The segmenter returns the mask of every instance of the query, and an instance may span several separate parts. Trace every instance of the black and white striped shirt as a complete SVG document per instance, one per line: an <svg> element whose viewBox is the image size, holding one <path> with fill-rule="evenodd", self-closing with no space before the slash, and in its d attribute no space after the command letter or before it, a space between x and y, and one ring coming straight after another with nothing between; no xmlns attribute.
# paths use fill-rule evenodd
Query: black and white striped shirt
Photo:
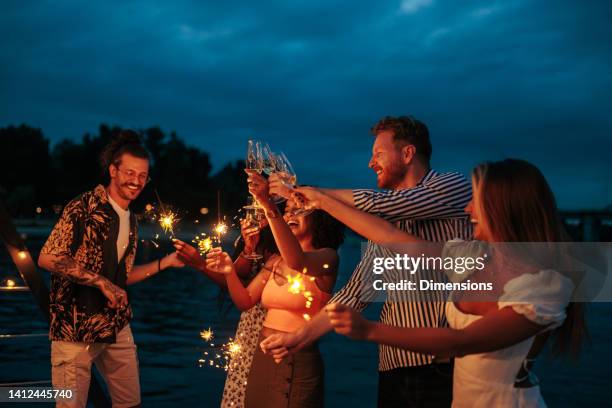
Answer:
<svg viewBox="0 0 612 408"><path fill-rule="evenodd" d="M468 240L472 238L472 227L464 210L471 197L471 185L465 177L458 173L440 173L430 170L414 188L386 191L359 189L353 191L354 204L358 209L372 213L394 223L401 229L426 240L443 242L456 238ZM401 291L393 301L386 300L381 312L380 321L386 324L402 327L447 327L444 311L445 305L445 293L430 291ZM329 302L336 302L348 305L360 311L367 308L369 295L363 292L372 286L363 284L371 280L373 257L394 257L390 250L369 241L360 261L348 282ZM409 351L380 344L379 351L379 371L385 371L400 367L424 365L432 362L433 356Z"/></svg>

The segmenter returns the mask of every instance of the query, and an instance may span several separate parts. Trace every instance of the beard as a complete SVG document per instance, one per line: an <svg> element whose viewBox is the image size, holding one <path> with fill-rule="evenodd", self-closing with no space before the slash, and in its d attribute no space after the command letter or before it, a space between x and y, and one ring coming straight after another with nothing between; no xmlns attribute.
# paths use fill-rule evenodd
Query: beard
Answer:
<svg viewBox="0 0 612 408"><path fill-rule="evenodd" d="M129 200L131 201L136 199L138 197L142 190L142 186L140 186L136 184L128 182L121 184L120 185L118 191L119 195L124 199ZM138 188L136 190L132 190L127 187L130 186L134 186Z"/></svg>
<svg viewBox="0 0 612 408"><path fill-rule="evenodd" d="M383 168L382 178L381 176L377 181L378 189L394 189L401 183L405 176L407 172L407 168L398 162L395 162Z"/></svg>

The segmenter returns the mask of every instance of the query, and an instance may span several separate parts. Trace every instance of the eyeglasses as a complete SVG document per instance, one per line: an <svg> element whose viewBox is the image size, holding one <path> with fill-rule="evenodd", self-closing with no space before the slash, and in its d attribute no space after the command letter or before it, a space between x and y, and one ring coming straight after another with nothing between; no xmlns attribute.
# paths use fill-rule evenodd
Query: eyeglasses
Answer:
<svg viewBox="0 0 612 408"><path fill-rule="evenodd" d="M151 176L150 178L147 173L142 173L137 175L137 173L133 170L128 170L126 171L121 169L117 167L117 170L128 178L130 179L137 178L138 181L144 185L148 184L151 180Z"/></svg>

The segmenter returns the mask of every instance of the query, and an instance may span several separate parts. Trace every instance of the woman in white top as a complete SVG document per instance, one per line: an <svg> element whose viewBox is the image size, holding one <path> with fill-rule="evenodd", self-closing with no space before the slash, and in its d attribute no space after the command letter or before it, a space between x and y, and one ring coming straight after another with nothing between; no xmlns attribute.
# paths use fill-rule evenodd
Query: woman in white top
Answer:
<svg viewBox="0 0 612 408"><path fill-rule="evenodd" d="M555 351L577 353L586 330L581 304L569 302L574 289L573 281L552 269L523 268L520 273L507 273L508 258L497 264L497 272L502 284L496 301L481 302L456 300L448 302L446 312L450 328L403 328L366 320L357 312L344 305L336 304L328 305L326 309L335 331L355 339L366 340L423 353L455 357L453 385L453 407L540 407L545 405L537 386L526 381L516 381L518 373L527 374L530 366L527 362L535 357L551 333L556 337ZM472 175L474 199L465 208L475 226L474 236L478 241L467 242L450 241L444 248L442 256L465 256L477 250L479 240L493 243L516 242L554 242L567 241L557 210L553 194L541 172L534 166L522 160L508 159L498 162L486 163L475 168ZM388 244L401 242L420 243L419 256L422 248L431 248L418 238L400 230L380 218L355 210L350 218L359 217L363 222L350 224L358 233L377 243ZM317 192L300 189L300 193L316 207ZM501 260L503 255L489 260L494 263ZM479 271L469 277L476 278Z"/></svg>

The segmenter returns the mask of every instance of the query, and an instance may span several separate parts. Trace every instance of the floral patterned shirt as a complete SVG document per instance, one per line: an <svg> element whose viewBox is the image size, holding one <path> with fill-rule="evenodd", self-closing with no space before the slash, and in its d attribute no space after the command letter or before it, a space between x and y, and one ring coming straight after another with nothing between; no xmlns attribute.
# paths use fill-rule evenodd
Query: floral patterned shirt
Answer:
<svg viewBox="0 0 612 408"><path fill-rule="evenodd" d="M103 276L119 287L126 289L127 276L133 267L137 244L137 225L135 216L131 213L129 244L122 259L118 262L116 244L119 228L119 218L109 202L105 187L99 184L95 189L84 193L67 204L42 249L41 254L72 257L82 268ZM132 316L132 311L129 305L121 310L108 307L106 298L98 288L78 284L59 274L52 273L51 278L50 305L50 340L92 343L114 343L117 333L128 323Z"/></svg>

